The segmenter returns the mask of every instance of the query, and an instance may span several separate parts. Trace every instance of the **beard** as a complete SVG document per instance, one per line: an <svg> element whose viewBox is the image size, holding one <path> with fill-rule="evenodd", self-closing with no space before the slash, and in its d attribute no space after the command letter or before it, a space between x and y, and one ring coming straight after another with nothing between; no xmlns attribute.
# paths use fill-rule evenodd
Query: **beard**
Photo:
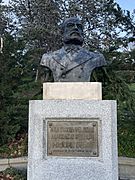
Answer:
<svg viewBox="0 0 135 180"><path fill-rule="evenodd" d="M68 34L65 34L63 40L65 44L69 44L82 45L84 40L82 35L77 31L73 31Z"/></svg>

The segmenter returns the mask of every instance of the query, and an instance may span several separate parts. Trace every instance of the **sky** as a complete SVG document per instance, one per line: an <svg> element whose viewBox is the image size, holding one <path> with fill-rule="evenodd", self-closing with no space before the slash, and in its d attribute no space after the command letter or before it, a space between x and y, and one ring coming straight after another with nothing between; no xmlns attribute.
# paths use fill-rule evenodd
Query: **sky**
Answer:
<svg viewBox="0 0 135 180"><path fill-rule="evenodd" d="M116 0L116 1L120 6L122 9L126 10L130 10L132 13L135 8L135 0Z"/></svg>
<svg viewBox="0 0 135 180"><path fill-rule="evenodd" d="M132 13L135 8L135 0L115 0L120 6L122 9L131 11ZM5 1L6 5L9 1L10 0L3 0L4 3Z"/></svg>

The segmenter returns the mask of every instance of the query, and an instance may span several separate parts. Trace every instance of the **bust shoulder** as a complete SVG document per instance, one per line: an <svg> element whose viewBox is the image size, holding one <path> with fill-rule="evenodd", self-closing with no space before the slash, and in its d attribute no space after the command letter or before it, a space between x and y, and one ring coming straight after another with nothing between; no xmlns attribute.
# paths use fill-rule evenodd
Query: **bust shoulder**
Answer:
<svg viewBox="0 0 135 180"><path fill-rule="evenodd" d="M100 56L104 56L99 52L95 51L91 51L86 48L83 47L81 50L81 52L82 52L89 55Z"/></svg>
<svg viewBox="0 0 135 180"><path fill-rule="evenodd" d="M54 61L52 60L57 59L58 56L62 55L63 51L62 47L61 49L57 50L53 52L44 53L41 59L40 65L49 67L50 61Z"/></svg>
<svg viewBox="0 0 135 180"><path fill-rule="evenodd" d="M101 66L105 66L106 64L105 58L104 57L102 53L95 51L97 52L90 51L84 48L82 48L81 52L81 56L85 57L88 56L86 57L91 59L90 63L94 65L93 66L97 67Z"/></svg>
<svg viewBox="0 0 135 180"><path fill-rule="evenodd" d="M61 50L62 49L51 52L53 51L51 51L43 54L42 59L48 59L49 57L49 59L58 54Z"/></svg>

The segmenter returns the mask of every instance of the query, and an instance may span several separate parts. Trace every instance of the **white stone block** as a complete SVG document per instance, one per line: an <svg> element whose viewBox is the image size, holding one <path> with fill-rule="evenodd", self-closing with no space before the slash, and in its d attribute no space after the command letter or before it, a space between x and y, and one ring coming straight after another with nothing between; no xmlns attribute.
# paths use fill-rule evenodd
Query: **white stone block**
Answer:
<svg viewBox="0 0 135 180"><path fill-rule="evenodd" d="M44 83L43 86L43 99L68 99L66 100L75 99L79 99L96 100L101 100L102 98L102 84L98 82L65 82L59 83L61 82L57 82L53 83Z"/></svg>

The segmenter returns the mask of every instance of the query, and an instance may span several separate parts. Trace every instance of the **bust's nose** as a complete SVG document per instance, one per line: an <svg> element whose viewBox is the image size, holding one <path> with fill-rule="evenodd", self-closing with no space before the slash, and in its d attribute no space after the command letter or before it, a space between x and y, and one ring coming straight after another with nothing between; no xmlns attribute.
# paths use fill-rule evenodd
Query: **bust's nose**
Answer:
<svg viewBox="0 0 135 180"><path fill-rule="evenodd" d="M76 23L75 22L72 26L72 29L78 30L78 27Z"/></svg>

